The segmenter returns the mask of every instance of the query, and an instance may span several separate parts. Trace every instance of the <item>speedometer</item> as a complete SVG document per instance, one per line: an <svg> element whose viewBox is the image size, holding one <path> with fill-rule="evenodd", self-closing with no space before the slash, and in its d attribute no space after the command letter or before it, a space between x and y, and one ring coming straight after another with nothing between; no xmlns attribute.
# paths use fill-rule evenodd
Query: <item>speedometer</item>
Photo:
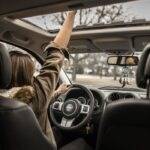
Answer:
<svg viewBox="0 0 150 150"><path fill-rule="evenodd" d="M83 97L79 97L78 100L79 101L83 104L86 104L86 99Z"/></svg>

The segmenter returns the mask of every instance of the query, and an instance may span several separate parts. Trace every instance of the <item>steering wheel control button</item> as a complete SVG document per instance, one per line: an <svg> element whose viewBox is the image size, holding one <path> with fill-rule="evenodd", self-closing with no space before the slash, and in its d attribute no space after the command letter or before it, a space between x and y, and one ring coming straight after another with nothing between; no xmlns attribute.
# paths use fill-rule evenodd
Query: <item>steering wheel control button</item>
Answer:
<svg viewBox="0 0 150 150"><path fill-rule="evenodd" d="M57 110L61 111L62 105L64 103L58 102L56 102L54 103L52 108L55 110Z"/></svg>
<svg viewBox="0 0 150 150"><path fill-rule="evenodd" d="M54 106L55 109L58 109L59 107L59 103L55 103Z"/></svg>
<svg viewBox="0 0 150 150"><path fill-rule="evenodd" d="M83 114L87 114L89 111L89 106L87 105L82 105L81 110L82 115Z"/></svg>
<svg viewBox="0 0 150 150"><path fill-rule="evenodd" d="M86 106L84 106L83 109L84 112L88 112L88 107Z"/></svg>

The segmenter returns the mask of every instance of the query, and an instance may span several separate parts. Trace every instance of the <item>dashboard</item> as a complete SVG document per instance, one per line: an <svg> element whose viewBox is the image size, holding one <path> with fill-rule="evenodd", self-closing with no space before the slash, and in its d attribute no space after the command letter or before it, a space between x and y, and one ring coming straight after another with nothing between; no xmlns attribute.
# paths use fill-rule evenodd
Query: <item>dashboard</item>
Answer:
<svg viewBox="0 0 150 150"><path fill-rule="evenodd" d="M100 115L104 108L105 103L106 105L115 101L121 100L134 99L144 99L146 96L146 92L141 90L129 89L130 90L116 89L104 89L90 88L89 86L89 88L92 93L94 97L94 102L95 100L93 115ZM73 98L77 99L81 103L87 105L85 104L89 104L90 100L86 94L85 93L85 92L80 89L76 88L78 89L73 89L71 93L68 96L68 100L69 98Z"/></svg>
<svg viewBox="0 0 150 150"><path fill-rule="evenodd" d="M96 102L97 103L100 105L102 105L102 103L109 103L120 100L135 99L144 99L146 96L146 92L144 91L139 91L131 90L133 91L126 90L122 91L124 90L116 90L96 89L90 88L91 92L92 92ZM100 96L97 95L102 95Z"/></svg>

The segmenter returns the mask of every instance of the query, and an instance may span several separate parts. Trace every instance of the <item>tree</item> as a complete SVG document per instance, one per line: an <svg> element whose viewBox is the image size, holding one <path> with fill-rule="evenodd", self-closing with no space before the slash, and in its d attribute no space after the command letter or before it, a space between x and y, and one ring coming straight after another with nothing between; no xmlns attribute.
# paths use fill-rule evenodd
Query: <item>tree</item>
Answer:
<svg viewBox="0 0 150 150"><path fill-rule="evenodd" d="M79 54L73 54L75 55L71 55L71 59L73 60L73 65L72 63L73 68L71 69L73 69L72 76L72 81L76 81L76 75L78 66L79 67L79 62L80 62L85 59L90 55L88 54L86 54L82 56L77 55ZM81 66L83 66L83 64L80 65Z"/></svg>
<svg viewBox="0 0 150 150"><path fill-rule="evenodd" d="M115 5L105 6L101 6L93 8L83 9L78 10L76 17L75 26L90 25L96 24L99 23L110 23L118 21L123 20L127 17L126 16L123 9L122 5L117 5L117 4ZM52 20L57 26L61 25L64 21L65 20L66 12L63 12L54 14L53 15L51 18L51 22Z"/></svg>
<svg viewBox="0 0 150 150"><path fill-rule="evenodd" d="M125 16L122 5L110 5L112 6L107 6L99 7L96 9L97 21L97 23L111 23L122 20L126 17Z"/></svg>

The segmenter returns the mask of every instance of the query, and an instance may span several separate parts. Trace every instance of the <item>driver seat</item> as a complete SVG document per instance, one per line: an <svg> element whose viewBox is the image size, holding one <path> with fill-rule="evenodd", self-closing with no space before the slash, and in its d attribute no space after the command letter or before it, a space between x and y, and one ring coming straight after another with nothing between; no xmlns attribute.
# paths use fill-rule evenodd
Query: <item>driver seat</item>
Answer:
<svg viewBox="0 0 150 150"><path fill-rule="evenodd" d="M146 99L140 99L134 98L136 99L121 100L121 99L113 102L107 105L102 115L101 121L100 122L97 141L96 150L150 150L150 141L149 143L150 137L150 100L149 96L150 86L150 45L147 45L144 50L138 65L136 78L137 86L141 88L147 88L147 97L144 98Z"/></svg>
<svg viewBox="0 0 150 150"><path fill-rule="evenodd" d="M42 150L40 149L47 150L52 150L57 149L51 144L50 144L48 140L44 134L43 134L38 122L33 112L32 111L26 104L16 101L2 97L0 97L0 149L3 150Z"/></svg>

